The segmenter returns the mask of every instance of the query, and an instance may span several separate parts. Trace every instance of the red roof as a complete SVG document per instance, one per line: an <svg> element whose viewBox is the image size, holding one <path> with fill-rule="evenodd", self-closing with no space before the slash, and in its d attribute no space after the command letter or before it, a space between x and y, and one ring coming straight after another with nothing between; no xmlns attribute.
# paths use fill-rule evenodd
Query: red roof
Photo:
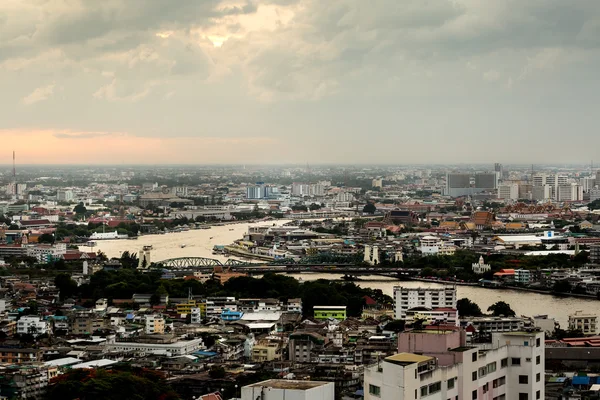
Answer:
<svg viewBox="0 0 600 400"><path fill-rule="evenodd" d="M376 301L369 296L365 295L363 298L365 299L366 303L366 305L376 305L377 303Z"/></svg>

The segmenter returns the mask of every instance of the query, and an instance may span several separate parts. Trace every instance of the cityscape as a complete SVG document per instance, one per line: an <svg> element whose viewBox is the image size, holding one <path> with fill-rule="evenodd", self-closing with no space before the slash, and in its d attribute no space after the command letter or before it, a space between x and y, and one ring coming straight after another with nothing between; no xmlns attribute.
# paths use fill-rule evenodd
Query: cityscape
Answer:
<svg viewBox="0 0 600 400"><path fill-rule="evenodd" d="M600 171L592 166L513 166L504 164L449 166L157 166L152 168L131 166L19 166L14 153L13 165L2 170L0 245L2 333L0 394L6 398L76 398L78 391L115 390L120 378L156 382L143 398L204 399L253 399L267 389L269 396L295 395L300 398L351 399L425 398L473 398L488 394L497 399L550 398L593 395L600 356L597 307L600 291Z"/></svg>
<svg viewBox="0 0 600 400"><path fill-rule="evenodd" d="M600 49L600 1L398 0L1 0L0 9L0 400L600 400L600 142L598 112Z"/></svg>

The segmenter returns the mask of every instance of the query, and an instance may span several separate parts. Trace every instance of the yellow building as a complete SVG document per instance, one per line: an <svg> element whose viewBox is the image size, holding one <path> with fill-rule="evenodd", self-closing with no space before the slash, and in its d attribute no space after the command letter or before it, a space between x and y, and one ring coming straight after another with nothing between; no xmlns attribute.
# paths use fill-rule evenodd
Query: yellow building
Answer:
<svg viewBox="0 0 600 400"><path fill-rule="evenodd" d="M195 300L188 300L188 301L184 303L180 303L176 305L176 310L178 314L191 314L192 310L192 308L195 308L200 307L202 312L202 308L199 305L203 303L198 304ZM204 314L205 312L205 303L204 305Z"/></svg>
<svg viewBox="0 0 600 400"><path fill-rule="evenodd" d="M252 352L252 362L265 362L277 360L281 360L281 349L278 343L274 342L266 341L262 341L254 345Z"/></svg>

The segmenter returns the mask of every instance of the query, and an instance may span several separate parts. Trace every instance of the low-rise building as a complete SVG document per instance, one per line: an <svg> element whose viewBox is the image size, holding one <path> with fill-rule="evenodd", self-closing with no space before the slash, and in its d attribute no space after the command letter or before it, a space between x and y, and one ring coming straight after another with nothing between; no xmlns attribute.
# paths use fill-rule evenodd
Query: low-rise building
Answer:
<svg viewBox="0 0 600 400"><path fill-rule="evenodd" d="M595 335L597 332L597 315L589 313L585 313L581 310L577 310L574 314L569 315L568 320L568 326L570 330L581 330L584 335Z"/></svg>
<svg viewBox="0 0 600 400"><path fill-rule="evenodd" d="M49 326L48 322L37 316L22 316L17 322L17 334L30 334L36 337L45 334L49 333Z"/></svg>
<svg viewBox="0 0 600 400"><path fill-rule="evenodd" d="M149 354L172 356L178 356L187 355L199 350L205 349L201 338L187 341L179 341L172 343L153 343L131 342L116 342L105 345L108 352L139 352Z"/></svg>
<svg viewBox="0 0 600 400"><path fill-rule="evenodd" d="M313 309L314 318L317 320L326 320L330 318L340 320L346 320L346 312L347 306L314 306Z"/></svg>
<svg viewBox="0 0 600 400"><path fill-rule="evenodd" d="M154 315L145 315L145 334L164 334L165 330L165 319L161 315L157 315L153 314Z"/></svg>
<svg viewBox="0 0 600 400"><path fill-rule="evenodd" d="M308 381L290 380L275 380L275 379L252 384L241 388L241 400L256 400L257 398L263 400L280 400L284 399L297 400L311 400L315 399L322 400L335 400L335 386L333 382Z"/></svg>

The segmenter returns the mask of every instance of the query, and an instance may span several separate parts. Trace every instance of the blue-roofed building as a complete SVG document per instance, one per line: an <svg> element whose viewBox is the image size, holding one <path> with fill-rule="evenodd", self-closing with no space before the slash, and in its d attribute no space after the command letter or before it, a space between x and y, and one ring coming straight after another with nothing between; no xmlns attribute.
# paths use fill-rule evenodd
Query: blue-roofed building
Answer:
<svg viewBox="0 0 600 400"><path fill-rule="evenodd" d="M586 376L574 376L572 380L572 385L577 387L581 387L583 386L588 387L590 384L590 377Z"/></svg>
<svg viewBox="0 0 600 400"><path fill-rule="evenodd" d="M244 313L241 311L232 311L229 309L225 309L221 314L221 319L225 321L237 321L241 319L243 317Z"/></svg>

